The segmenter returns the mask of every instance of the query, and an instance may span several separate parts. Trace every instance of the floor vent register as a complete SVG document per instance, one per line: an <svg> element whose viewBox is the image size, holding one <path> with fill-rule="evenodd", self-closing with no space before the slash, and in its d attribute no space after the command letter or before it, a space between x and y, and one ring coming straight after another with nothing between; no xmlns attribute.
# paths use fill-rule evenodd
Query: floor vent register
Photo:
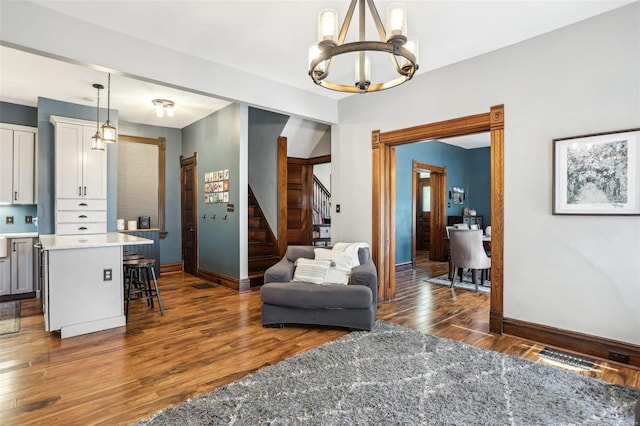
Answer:
<svg viewBox="0 0 640 426"><path fill-rule="evenodd" d="M540 357L549 360L568 365L575 368L589 370L593 368L595 363L594 359L589 358L556 349L546 347L537 355Z"/></svg>

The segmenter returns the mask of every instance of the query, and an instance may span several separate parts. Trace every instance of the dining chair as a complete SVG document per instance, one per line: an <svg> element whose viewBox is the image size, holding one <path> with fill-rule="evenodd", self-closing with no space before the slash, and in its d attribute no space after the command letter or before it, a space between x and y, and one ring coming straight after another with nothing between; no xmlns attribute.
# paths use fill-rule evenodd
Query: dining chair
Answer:
<svg viewBox="0 0 640 426"><path fill-rule="evenodd" d="M450 252L453 268L453 276L451 282L451 287L453 289L459 268L468 268L473 270L488 271L491 267L491 259L486 254L483 246L482 235L482 230L470 230L452 229L449 234L450 242ZM478 285L477 280L474 280L476 291L478 291ZM484 280L484 273L481 273L480 279Z"/></svg>
<svg viewBox="0 0 640 426"><path fill-rule="evenodd" d="M485 235L490 236L491 236L491 226L487 226L485 230Z"/></svg>

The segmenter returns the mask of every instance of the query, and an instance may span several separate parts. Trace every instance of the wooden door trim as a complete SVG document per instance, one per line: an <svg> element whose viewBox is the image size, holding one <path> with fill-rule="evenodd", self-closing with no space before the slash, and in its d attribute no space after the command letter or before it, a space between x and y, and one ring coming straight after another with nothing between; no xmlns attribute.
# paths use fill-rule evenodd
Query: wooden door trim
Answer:
<svg viewBox="0 0 640 426"><path fill-rule="evenodd" d="M160 230L159 234L161 239L164 239L168 233L166 230L165 214L166 200L165 194L166 186L166 140L164 137L150 138L127 135L119 134L117 139L121 142L128 142L154 145L158 146L158 227Z"/></svg>
<svg viewBox="0 0 640 426"><path fill-rule="evenodd" d="M194 257L195 261L196 271L198 270L199 259L198 240L198 182L197 159L197 152L194 152L194 155L190 157L186 157L180 156L181 180L181 187L180 191L181 195L181 239L183 246L182 250L183 264L184 266L184 258L185 224L184 217L182 214L184 203L184 167L188 165L193 165L194 169L194 182L193 201L195 218L194 223L194 241L195 253Z"/></svg>
<svg viewBox="0 0 640 426"><path fill-rule="evenodd" d="M412 237L412 241L411 256L413 268L415 270L415 263L417 246L416 242L417 236L417 224L416 220L417 214L417 189L419 180L418 175L420 171L427 171L444 175L445 181L446 183L446 167L442 167L421 163L414 159L412 161ZM433 236L433 232L430 241L430 246L432 246ZM430 223L430 228L433 228ZM437 238L437 231L436 236Z"/></svg>
<svg viewBox="0 0 640 426"><path fill-rule="evenodd" d="M372 225L372 251L379 273L379 301L387 301L395 297L395 230L394 225L395 197L394 183L395 167L395 158L394 147L424 140L465 135L489 131L491 135L491 191L492 259L492 284L489 325L492 332L503 333L503 281L504 219L504 104L490 107L490 112L386 132L372 131Z"/></svg>
<svg viewBox="0 0 640 426"><path fill-rule="evenodd" d="M278 188L278 232L278 251L280 258L284 257L288 243L287 230L287 146L287 137L278 137L278 157L277 166L278 180L277 184Z"/></svg>

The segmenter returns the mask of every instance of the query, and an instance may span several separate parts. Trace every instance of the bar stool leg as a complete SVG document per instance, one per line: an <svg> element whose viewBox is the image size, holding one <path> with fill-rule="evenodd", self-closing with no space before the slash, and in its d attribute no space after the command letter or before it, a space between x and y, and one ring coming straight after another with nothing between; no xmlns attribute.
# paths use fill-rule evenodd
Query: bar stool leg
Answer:
<svg viewBox="0 0 640 426"><path fill-rule="evenodd" d="M150 267L154 283L156 295L157 297L161 315L163 315L163 307L161 302L160 293L158 288L157 281L154 268Z"/></svg>
<svg viewBox="0 0 640 426"><path fill-rule="evenodd" d="M151 285L149 273L149 267L144 267L143 269L146 282L146 292L147 302L149 306L153 309L154 307L153 295L153 291L151 287Z"/></svg>
<svg viewBox="0 0 640 426"><path fill-rule="evenodd" d="M132 268L127 268L128 270L128 282L126 294L125 306L125 310L126 314L125 313L126 322L128 322L129 309L130 305L131 291L131 286L133 285L132 280Z"/></svg>

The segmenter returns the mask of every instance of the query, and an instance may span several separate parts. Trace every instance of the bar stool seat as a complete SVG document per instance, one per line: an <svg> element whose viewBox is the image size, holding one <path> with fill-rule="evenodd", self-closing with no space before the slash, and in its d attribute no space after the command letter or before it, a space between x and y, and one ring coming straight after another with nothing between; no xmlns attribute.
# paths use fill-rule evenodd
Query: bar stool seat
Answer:
<svg viewBox="0 0 640 426"><path fill-rule="evenodd" d="M140 256L142 258L127 260L123 261L123 266L127 272L125 283L125 303L126 317L128 322L129 309L131 300L133 295L138 300L147 300L147 302L153 309L154 305L154 298L158 299L157 300L161 315L163 315L163 308L157 283L154 267L156 260L147 258ZM151 284L151 278L153 281L153 287Z"/></svg>

